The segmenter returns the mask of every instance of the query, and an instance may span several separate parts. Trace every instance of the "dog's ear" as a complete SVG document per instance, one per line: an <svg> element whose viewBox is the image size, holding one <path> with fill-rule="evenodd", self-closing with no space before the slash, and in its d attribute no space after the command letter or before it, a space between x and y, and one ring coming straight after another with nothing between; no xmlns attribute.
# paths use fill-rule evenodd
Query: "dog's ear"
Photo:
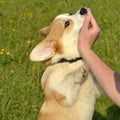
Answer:
<svg viewBox="0 0 120 120"><path fill-rule="evenodd" d="M30 54L30 60L33 61L44 61L54 56L55 55L55 51L54 44L52 42L48 42L42 41L44 42L39 43L32 51Z"/></svg>
<svg viewBox="0 0 120 120"><path fill-rule="evenodd" d="M48 27L45 27L41 29L40 29L39 33L43 34L44 35L48 35L50 31L50 26L46 26Z"/></svg>

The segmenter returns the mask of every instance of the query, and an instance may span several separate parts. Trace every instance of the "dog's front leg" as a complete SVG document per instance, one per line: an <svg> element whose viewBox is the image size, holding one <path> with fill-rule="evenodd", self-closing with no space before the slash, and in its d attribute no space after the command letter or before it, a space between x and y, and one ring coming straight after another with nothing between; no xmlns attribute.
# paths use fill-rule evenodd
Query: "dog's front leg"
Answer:
<svg viewBox="0 0 120 120"><path fill-rule="evenodd" d="M66 99L64 99L60 102L64 105L66 105L71 106L76 100L79 92L80 86L84 81L87 76L88 72L88 68L85 64L83 65L72 72L68 73L64 78L64 81L63 79L60 85L59 83L59 89L62 94L64 94L65 98Z"/></svg>
<svg viewBox="0 0 120 120"><path fill-rule="evenodd" d="M69 74L71 75L67 76L72 78L73 76L74 82L73 80L74 84L82 84L87 77L88 75L88 67L85 63L82 67L78 68L72 73Z"/></svg>

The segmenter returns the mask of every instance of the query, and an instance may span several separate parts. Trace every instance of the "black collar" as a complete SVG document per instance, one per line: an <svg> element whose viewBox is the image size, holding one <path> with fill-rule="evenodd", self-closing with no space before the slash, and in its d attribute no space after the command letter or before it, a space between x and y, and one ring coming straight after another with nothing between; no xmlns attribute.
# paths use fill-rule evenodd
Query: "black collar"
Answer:
<svg viewBox="0 0 120 120"><path fill-rule="evenodd" d="M82 60L82 57L76 57L78 58L67 60L69 59L63 58L62 58L56 63L62 63L67 62L71 63L75 62L79 60Z"/></svg>

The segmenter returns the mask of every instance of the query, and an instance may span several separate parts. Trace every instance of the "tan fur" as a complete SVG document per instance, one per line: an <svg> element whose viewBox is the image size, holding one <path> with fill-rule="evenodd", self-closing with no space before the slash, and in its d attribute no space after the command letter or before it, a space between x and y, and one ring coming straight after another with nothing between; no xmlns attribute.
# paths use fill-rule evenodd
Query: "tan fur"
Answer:
<svg viewBox="0 0 120 120"><path fill-rule="evenodd" d="M75 62L69 63L70 62L58 63L58 62L61 58L72 59L77 58L75 57L80 57L80 54L77 47L77 42L79 30L81 29L85 16L86 15L80 15L78 10L78 12L77 13L71 16L69 14L65 14L59 15L54 19L51 25L42 29L41 28L41 33L47 35L47 37L34 48L30 56L31 60L36 61L44 61L49 64L45 71L44 72L42 77L41 80L42 87L44 91L45 96L43 105L41 107L39 120L92 120L92 116L94 111L94 105L97 97L101 96L103 92L101 88L97 82L96 82L94 77L83 60L80 60ZM69 21L69 24L66 28L65 25L66 21Z"/></svg>

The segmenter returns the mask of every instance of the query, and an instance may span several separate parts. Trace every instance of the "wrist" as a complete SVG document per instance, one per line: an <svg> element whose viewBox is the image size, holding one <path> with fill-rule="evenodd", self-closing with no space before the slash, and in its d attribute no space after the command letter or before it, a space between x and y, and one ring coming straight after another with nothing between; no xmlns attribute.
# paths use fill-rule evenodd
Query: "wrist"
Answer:
<svg viewBox="0 0 120 120"><path fill-rule="evenodd" d="M79 45L78 47L80 48L78 48L80 52L86 52L91 50L91 47L88 45Z"/></svg>
<svg viewBox="0 0 120 120"><path fill-rule="evenodd" d="M79 52L82 57L86 56L87 54L88 56L91 51L92 53L92 50L90 46L82 46L80 47L79 48Z"/></svg>

